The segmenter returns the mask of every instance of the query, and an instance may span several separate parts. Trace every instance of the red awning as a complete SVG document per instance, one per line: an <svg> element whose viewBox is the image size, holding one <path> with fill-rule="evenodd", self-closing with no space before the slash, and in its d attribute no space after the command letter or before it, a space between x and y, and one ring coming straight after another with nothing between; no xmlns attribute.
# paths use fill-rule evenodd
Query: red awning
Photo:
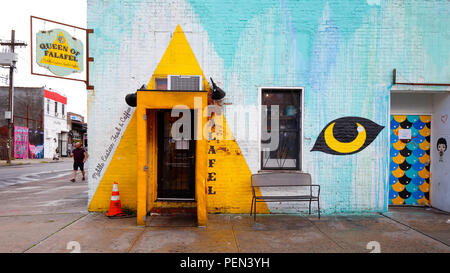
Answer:
<svg viewBox="0 0 450 273"><path fill-rule="evenodd" d="M53 92L48 90L44 90L44 94L45 98L51 99L58 102L65 104L67 104L67 97L61 95L55 92Z"/></svg>

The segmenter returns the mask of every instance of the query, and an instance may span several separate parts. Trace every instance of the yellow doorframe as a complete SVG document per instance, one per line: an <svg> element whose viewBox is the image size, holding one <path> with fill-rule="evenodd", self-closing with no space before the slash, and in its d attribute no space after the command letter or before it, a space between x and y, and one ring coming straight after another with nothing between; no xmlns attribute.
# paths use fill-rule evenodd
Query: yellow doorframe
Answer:
<svg viewBox="0 0 450 273"><path fill-rule="evenodd" d="M148 135L147 125L152 123L147 120L149 118L154 118L154 114L147 116L147 110L154 109L173 109L180 105L195 110L197 120L196 133L196 150L195 154L196 158L195 177L195 195L197 210L197 222L199 226L206 226L207 222L206 196L207 156L207 145L206 140L203 135L203 127L206 123L206 118L203 114L203 110L207 107L207 91L192 92L192 91L181 92L177 91L155 91L138 91L136 112L137 118L137 225L145 225L145 219L147 214L154 206L156 194L155 190L157 181L156 174L156 160L157 147L154 129L150 131L152 135Z"/></svg>

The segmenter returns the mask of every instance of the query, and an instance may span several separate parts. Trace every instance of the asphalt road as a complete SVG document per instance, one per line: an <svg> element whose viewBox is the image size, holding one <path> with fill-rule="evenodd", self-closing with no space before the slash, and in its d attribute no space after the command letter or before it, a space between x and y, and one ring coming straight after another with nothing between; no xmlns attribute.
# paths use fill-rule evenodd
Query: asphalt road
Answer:
<svg viewBox="0 0 450 273"><path fill-rule="evenodd" d="M42 180L53 179L72 175L72 161L63 161L61 162L44 163L34 164L29 164L10 166L5 166L0 168L0 189L13 185L27 183Z"/></svg>

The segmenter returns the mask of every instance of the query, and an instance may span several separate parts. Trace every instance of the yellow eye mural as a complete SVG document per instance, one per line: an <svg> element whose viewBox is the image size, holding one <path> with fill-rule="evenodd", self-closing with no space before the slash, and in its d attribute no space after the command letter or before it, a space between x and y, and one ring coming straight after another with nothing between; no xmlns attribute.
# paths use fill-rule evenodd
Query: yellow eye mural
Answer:
<svg viewBox="0 0 450 273"><path fill-rule="evenodd" d="M370 120L359 117L342 117L334 120L327 124L319 135L311 151L319 151L330 154L339 155L347 155L359 152L367 147L378 135L384 127Z"/></svg>

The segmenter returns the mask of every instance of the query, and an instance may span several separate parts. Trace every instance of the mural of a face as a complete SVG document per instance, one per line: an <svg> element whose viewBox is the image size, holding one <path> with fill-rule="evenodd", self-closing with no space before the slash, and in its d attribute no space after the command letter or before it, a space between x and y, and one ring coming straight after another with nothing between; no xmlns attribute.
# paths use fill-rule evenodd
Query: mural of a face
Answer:
<svg viewBox="0 0 450 273"><path fill-rule="evenodd" d="M437 142L437 150L442 153L446 151L447 149L447 142L445 138L439 138Z"/></svg>
<svg viewBox="0 0 450 273"><path fill-rule="evenodd" d="M444 153L447 149L447 143L446 139L441 137L441 138L438 139L437 144L437 149L439 153L440 159L439 157L439 162L443 162L445 160L443 159Z"/></svg>
<svg viewBox="0 0 450 273"><path fill-rule="evenodd" d="M339 155L348 155L360 152L373 142L373 141L378 135L384 127L370 120L359 117L342 117L332 121L325 126L319 135L311 151L320 151L328 154Z"/></svg>

